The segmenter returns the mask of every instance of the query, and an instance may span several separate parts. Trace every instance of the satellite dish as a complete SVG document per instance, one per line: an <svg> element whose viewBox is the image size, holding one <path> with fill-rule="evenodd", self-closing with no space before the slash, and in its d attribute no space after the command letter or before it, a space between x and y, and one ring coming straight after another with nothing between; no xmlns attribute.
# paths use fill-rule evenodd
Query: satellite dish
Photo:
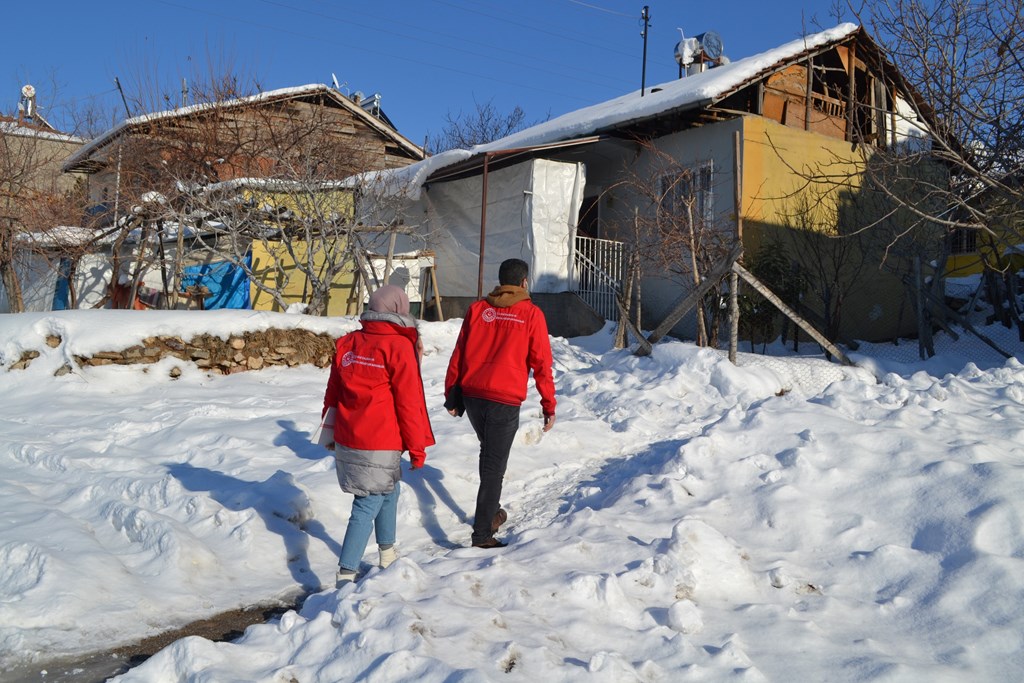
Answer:
<svg viewBox="0 0 1024 683"><path fill-rule="evenodd" d="M706 58L712 61L718 60L723 55L723 43L720 35L712 31L708 31L696 37Z"/></svg>
<svg viewBox="0 0 1024 683"><path fill-rule="evenodd" d="M21 93L25 98L30 99L34 97L36 93L34 86L27 84L21 88Z"/></svg>

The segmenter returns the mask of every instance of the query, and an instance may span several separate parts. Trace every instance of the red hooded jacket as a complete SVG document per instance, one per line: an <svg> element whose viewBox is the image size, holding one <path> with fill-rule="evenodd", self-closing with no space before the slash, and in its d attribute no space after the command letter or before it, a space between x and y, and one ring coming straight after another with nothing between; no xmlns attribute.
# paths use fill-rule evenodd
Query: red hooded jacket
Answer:
<svg viewBox="0 0 1024 683"><path fill-rule="evenodd" d="M496 287L486 298L471 305L466 314L446 373L445 394L447 398L453 386L460 385L463 395L518 406L526 399L529 371L532 370L545 416L555 415L556 401L552 370L553 361L544 312L531 302L525 289L510 285Z"/></svg>
<svg viewBox="0 0 1024 683"><path fill-rule="evenodd" d="M324 399L324 414L330 406L337 409L334 431L335 442L359 450L396 450L419 454L435 443L427 412L416 347L418 333L414 327L404 327L390 322L362 320L362 328L338 339Z"/></svg>

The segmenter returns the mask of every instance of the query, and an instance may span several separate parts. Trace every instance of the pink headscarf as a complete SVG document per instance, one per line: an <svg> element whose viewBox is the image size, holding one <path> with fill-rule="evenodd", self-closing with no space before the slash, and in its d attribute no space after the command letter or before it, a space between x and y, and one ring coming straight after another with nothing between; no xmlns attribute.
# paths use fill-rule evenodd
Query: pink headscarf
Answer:
<svg viewBox="0 0 1024 683"><path fill-rule="evenodd" d="M405 316L409 316L410 306L408 297L406 293L402 288L392 285L384 285L372 293L369 298L369 310L380 313L395 313Z"/></svg>

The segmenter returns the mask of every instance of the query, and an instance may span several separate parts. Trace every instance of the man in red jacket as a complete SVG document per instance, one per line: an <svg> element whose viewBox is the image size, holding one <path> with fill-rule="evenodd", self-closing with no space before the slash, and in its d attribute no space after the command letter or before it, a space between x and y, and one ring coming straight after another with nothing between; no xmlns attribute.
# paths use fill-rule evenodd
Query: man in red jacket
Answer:
<svg viewBox="0 0 1024 683"><path fill-rule="evenodd" d="M545 433L555 424L555 399L550 342L543 312L531 302L527 289L529 271L526 263L518 258L503 261L499 269L499 285L486 298L471 305L466 314L448 368L445 383L446 407L453 416L461 415L463 407L480 441L479 471L480 477L471 545L482 548L499 548L507 545L493 535L508 516L500 505L503 480L511 447L519 424L520 405L526 399L529 371L533 372L535 385L541 397Z"/></svg>

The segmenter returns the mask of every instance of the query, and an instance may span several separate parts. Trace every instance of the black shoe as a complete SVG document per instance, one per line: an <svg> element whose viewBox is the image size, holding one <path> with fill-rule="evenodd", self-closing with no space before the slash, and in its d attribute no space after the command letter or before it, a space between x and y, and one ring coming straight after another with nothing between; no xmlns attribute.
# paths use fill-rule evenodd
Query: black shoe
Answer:
<svg viewBox="0 0 1024 683"><path fill-rule="evenodd" d="M507 547L508 544L492 537L483 541L477 542L473 542L472 547L488 549L501 548Z"/></svg>
<svg viewBox="0 0 1024 683"><path fill-rule="evenodd" d="M499 508L492 521L491 528L492 534L497 532L500 528L507 520L508 514L503 508Z"/></svg>

